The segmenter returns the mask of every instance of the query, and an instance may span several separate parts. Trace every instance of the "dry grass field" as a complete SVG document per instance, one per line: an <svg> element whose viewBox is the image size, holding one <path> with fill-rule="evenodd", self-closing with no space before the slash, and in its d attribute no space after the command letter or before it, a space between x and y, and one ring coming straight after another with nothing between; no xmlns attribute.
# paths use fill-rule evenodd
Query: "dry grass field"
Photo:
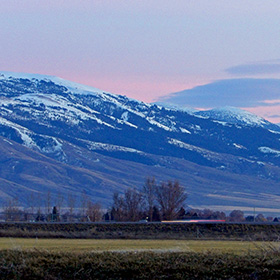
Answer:
<svg viewBox="0 0 280 280"><path fill-rule="evenodd" d="M279 248L280 244L276 242L264 242L234 241L215 241L193 240L122 240L103 239L99 240L91 239L54 239L20 238L0 238L0 250L8 249L25 250L44 250L50 252L69 252L73 253L94 252L127 252L134 251L139 252L143 251L164 252L204 252L209 251L223 253L233 253L238 254L258 251L267 248Z"/></svg>
<svg viewBox="0 0 280 280"><path fill-rule="evenodd" d="M262 280L273 279L280 279L280 251L278 242L218 241L194 240L162 240L102 239L68 239L14 238L0 238L0 279L38 279L43 280L66 279L164 279L254 279Z"/></svg>

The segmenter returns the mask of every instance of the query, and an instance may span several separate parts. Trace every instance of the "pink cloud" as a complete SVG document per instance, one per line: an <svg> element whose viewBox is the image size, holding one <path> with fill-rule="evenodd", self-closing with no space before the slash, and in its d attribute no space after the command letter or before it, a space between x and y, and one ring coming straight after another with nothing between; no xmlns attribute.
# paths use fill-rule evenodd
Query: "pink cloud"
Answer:
<svg viewBox="0 0 280 280"><path fill-rule="evenodd" d="M241 108L248 111L259 116L260 116L273 123L280 123L280 105L277 105L273 106L259 106L257 107Z"/></svg>
<svg viewBox="0 0 280 280"><path fill-rule="evenodd" d="M275 99L277 100L266 100L262 101L262 103L269 104L275 104L280 103L280 99Z"/></svg>

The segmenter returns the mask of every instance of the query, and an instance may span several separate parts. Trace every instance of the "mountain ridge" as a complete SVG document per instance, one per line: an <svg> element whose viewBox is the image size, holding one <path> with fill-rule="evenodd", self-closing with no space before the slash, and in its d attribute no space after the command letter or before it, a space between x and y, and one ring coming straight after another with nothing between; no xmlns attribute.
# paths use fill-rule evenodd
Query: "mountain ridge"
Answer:
<svg viewBox="0 0 280 280"><path fill-rule="evenodd" d="M249 208L259 195L262 186L269 184L273 186L264 190L265 196L261 196L260 201L267 205L267 197L274 195L275 204L278 198L278 188L280 180L279 133L261 126L251 126L220 121L180 110L149 104L122 96L105 92L70 82L61 79L57 83L55 77L14 74L4 74L0 71L0 132L3 139L1 145L9 145L8 141L22 145L26 155L32 150L53 161L64 170L74 170L81 178L90 176L86 191L89 196L102 201L108 206L113 191L122 191L127 187L141 187L146 176L155 176L159 181L163 179L181 179L185 185L189 178L200 193L193 190L187 190L193 206L220 204L226 204L223 195L228 197L228 204L240 205L240 199L231 199L231 192L250 193L250 199L243 204ZM64 187L58 183L60 189L75 188L75 194L83 192L84 181L77 179L75 184L71 186L69 179L63 178ZM39 191L44 195L53 183L49 186L42 183ZM223 185L230 186L231 191L223 189L217 178L223 178ZM34 186L27 180L23 188L31 188L34 192ZM246 179L256 186L255 190L245 184ZM55 175L54 168L49 169ZM8 180L3 174L2 180ZM207 192L207 185L212 186ZM25 169L24 179L28 173ZM204 175L199 176L200 169ZM10 191L7 196L13 196ZM110 182L114 182L110 188ZM22 203L26 203L23 198Z"/></svg>

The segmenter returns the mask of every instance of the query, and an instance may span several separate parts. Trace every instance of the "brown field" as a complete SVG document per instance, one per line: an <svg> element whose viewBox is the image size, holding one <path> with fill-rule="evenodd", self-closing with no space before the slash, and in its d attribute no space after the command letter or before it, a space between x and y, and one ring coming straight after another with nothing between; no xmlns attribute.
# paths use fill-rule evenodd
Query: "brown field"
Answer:
<svg viewBox="0 0 280 280"><path fill-rule="evenodd" d="M164 279L262 279L280 279L280 251L278 242L220 241L192 240L166 240L120 239L80 239L0 238L0 279L38 279L43 280L66 279Z"/></svg>
<svg viewBox="0 0 280 280"><path fill-rule="evenodd" d="M0 250L8 249L23 250L45 250L51 252L73 252L77 253L90 252L116 252L120 251L127 252L134 251L138 252L142 251L165 252L204 252L208 251L224 253L234 253L238 254L258 251L267 248L278 248L280 243L274 242L269 242L231 241L214 241L192 240L128 240L120 239L122 240L103 239L99 240L89 239L50 239L28 238L0 238Z"/></svg>

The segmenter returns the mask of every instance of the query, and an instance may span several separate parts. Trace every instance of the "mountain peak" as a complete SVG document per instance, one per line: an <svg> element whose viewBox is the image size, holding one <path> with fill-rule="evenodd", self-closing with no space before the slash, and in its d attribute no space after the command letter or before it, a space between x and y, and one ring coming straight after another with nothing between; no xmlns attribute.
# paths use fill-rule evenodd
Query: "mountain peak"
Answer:
<svg viewBox="0 0 280 280"><path fill-rule="evenodd" d="M33 80L31 79L44 80L51 80L57 78L57 77L51 75L47 75L31 73L12 72L7 71L0 71L0 78L3 79L3 78L6 79L14 78L19 79L28 79Z"/></svg>
<svg viewBox="0 0 280 280"><path fill-rule="evenodd" d="M10 80L11 79L25 79L33 81L37 80L38 81L50 81L58 85L63 86L67 88L71 91L75 92L75 94L88 94L92 93L94 94L99 93L97 94L101 94L105 93L102 90L89 86L70 81L64 79L59 77L48 75L39 74L25 73L14 72L0 71L0 80L6 79Z"/></svg>
<svg viewBox="0 0 280 280"><path fill-rule="evenodd" d="M248 111L237 107L229 106L222 106L224 107L219 107L208 110L205 111L218 112L225 114L229 114L239 116L247 116L252 118L257 117L261 119L263 118L259 117L252 113Z"/></svg>
<svg viewBox="0 0 280 280"><path fill-rule="evenodd" d="M245 110L243 110L239 108L228 106L224 106L226 107L220 107L209 110L197 112L196 115L210 118L218 121L222 121L234 124L238 124L250 126L257 126L269 129L271 129L279 131L279 127L278 126L273 124L259 116Z"/></svg>

